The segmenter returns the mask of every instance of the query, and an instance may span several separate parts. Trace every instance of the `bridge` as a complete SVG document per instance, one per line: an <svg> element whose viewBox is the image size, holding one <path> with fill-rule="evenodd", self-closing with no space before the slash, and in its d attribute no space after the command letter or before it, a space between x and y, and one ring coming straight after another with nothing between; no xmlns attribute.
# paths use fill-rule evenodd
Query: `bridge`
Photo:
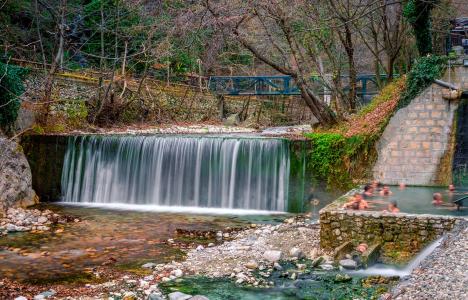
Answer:
<svg viewBox="0 0 468 300"><path fill-rule="evenodd" d="M294 95L300 95L300 92L291 76L283 75L275 76L210 76L208 86L211 91L219 95L240 96L262 96L281 95L285 96ZM358 92L357 93L359 97L368 96L372 96L378 93L377 89L368 88L370 83L377 87L377 79L375 74L359 74L357 77ZM322 82L320 77L314 75L311 79L319 95L328 95L327 90ZM385 80L387 76L383 74L379 76L381 80ZM347 76L342 77L347 79ZM349 87L344 88L349 90Z"/></svg>

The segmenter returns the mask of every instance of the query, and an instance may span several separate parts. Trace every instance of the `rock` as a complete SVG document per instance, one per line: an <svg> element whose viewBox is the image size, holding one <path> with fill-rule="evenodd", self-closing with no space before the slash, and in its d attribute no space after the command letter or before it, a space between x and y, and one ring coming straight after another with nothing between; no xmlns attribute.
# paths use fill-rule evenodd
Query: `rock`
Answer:
<svg viewBox="0 0 468 300"><path fill-rule="evenodd" d="M158 264L152 263L146 263L140 267L143 267L141 268L151 269L155 268L157 265Z"/></svg>
<svg viewBox="0 0 468 300"><path fill-rule="evenodd" d="M178 277L182 277L183 275L183 271L179 269L175 269L177 270L173 270L171 273L171 275L172 275L178 278Z"/></svg>
<svg viewBox="0 0 468 300"><path fill-rule="evenodd" d="M42 224L47 222L48 220L48 218L43 216L42 216L38 218L37 222Z"/></svg>
<svg viewBox="0 0 468 300"><path fill-rule="evenodd" d="M294 247L290 249L289 254L291 257L295 257L299 259L304 257L304 256L303 252L298 248Z"/></svg>
<svg viewBox="0 0 468 300"><path fill-rule="evenodd" d="M150 293L152 294L149 294L147 300L163 300L163 298L161 296L154 293Z"/></svg>
<svg viewBox="0 0 468 300"><path fill-rule="evenodd" d="M213 247L216 245L214 243L210 243L209 242L208 247Z"/></svg>
<svg viewBox="0 0 468 300"><path fill-rule="evenodd" d="M30 167L21 147L21 146L8 139L0 137L0 211L5 211L11 207L27 207L38 203L38 198L33 189L32 188L32 176Z"/></svg>
<svg viewBox="0 0 468 300"><path fill-rule="evenodd" d="M246 268L251 269L252 269L252 270L257 268L258 267L258 263L256 261L252 260L248 262L245 265Z"/></svg>
<svg viewBox="0 0 468 300"><path fill-rule="evenodd" d="M325 259L321 256L313 260L312 265L312 267L318 267Z"/></svg>
<svg viewBox="0 0 468 300"><path fill-rule="evenodd" d="M51 289L51 290L46 291L39 294L40 295L41 295L45 298L51 297L55 295L56 294L55 290Z"/></svg>
<svg viewBox="0 0 468 300"><path fill-rule="evenodd" d="M282 253L281 251L273 250L269 250L264 252L263 257L266 260L270 262L275 262L279 261L282 257Z"/></svg>
<svg viewBox="0 0 468 300"><path fill-rule="evenodd" d="M41 294L34 296L34 298L32 299L37 300L42 300L47 299L42 295Z"/></svg>
<svg viewBox="0 0 468 300"><path fill-rule="evenodd" d="M279 265L276 261L273 266L274 269L279 271L283 270L283 268L280 264Z"/></svg>
<svg viewBox="0 0 468 300"><path fill-rule="evenodd" d="M352 280L352 278L347 274L337 274L335 277L334 282L338 282L336 283L342 282L346 282Z"/></svg>
<svg viewBox="0 0 468 300"><path fill-rule="evenodd" d="M205 296L200 295L196 295L191 298L188 300L209 300L209 298Z"/></svg>
<svg viewBox="0 0 468 300"><path fill-rule="evenodd" d="M297 278L297 274L295 273L293 273L290 277L291 280L296 280Z"/></svg>
<svg viewBox="0 0 468 300"><path fill-rule="evenodd" d="M29 300L25 297L23 296L19 296L15 298L13 299L15 300Z"/></svg>
<svg viewBox="0 0 468 300"><path fill-rule="evenodd" d="M317 258L318 254L318 250L317 248L313 248L310 252L310 259L314 259Z"/></svg>
<svg viewBox="0 0 468 300"><path fill-rule="evenodd" d="M7 224L6 229L8 232L13 232L17 231L17 226L13 224Z"/></svg>
<svg viewBox="0 0 468 300"><path fill-rule="evenodd" d="M333 265L327 264L324 264L320 265L320 268L324 270L332 270L334 269Z"/></svg>
<svg viewBox="0 0 468 300"><path fill-rule="evenodd" d="M128 291L130 292L125 292L123 295L122 300L136 300L137 298L136 294L132 292Z"/></svg>
<svg viewBox="0 0 468 300"><path fill-rule="evenodd" d="M339 261L340 266L341 266L346 269L353 269L353 270L357 268L357 264L354 260L350 259L344 259Z"/></svg>
<svg viewBox="0 0 468 300"><path fill-rule="evenodd" d="M192 296L190 295L179 292L174 292L169 294L168 295L168 299L171 300L186 300L192 298Z"/></svg>
<svg viewBox="0 0 468 300"><path fill-rule="evenodd" d="M204 247L202 245L198 245L200 246L197 246L196 250L199 251L204 250Z"/></svg>

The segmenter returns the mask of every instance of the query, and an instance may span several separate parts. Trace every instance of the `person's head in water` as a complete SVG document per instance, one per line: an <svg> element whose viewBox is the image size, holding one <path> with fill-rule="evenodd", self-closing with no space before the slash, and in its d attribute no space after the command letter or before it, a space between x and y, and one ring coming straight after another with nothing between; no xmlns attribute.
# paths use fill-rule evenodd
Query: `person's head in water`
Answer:
<svg viewBox="0 0 468 300"><path fill-rule="evenodd" d="M448 190L451 192L455 191L455 186L452 184L451 183L448 187Z"/></svg>
<svg viewBox="0 0 468 300"><path fill-rule="evenodd" d="M439 205L443 203L443 201L441 193L434 193L433 195L433 199L432 203L435 205Z"/></svg>
<svg viewBox="0 0 468 300"><path fill-rule="evenodd" d="M390 203L388 205L388 211L393 213L397 213L400 212L400 209L399 209L396 201L390 201Z"/></svg>
<svg viewBox="0 0 468 300"><path fill-rule="evenodd" d="M399 189L402 190L406 188L406 184L402 182L402 183L399 184Z"/></svg>
<svg viewBox="0 0 468 300"><path fill-rule="evenodd" d="M363 195L365 196L369 196L368 197L373 195L374 190L372 186L370 185L365 185L364 187L364 191Z"/></svg>
<svg viewBox="0 0 468 300"><path fill-rule="evenodd" d="M380 191L380 195L384 196L388 196L392 194L392 193L389 188L388 186L384 186L382 190Z"/></svg>

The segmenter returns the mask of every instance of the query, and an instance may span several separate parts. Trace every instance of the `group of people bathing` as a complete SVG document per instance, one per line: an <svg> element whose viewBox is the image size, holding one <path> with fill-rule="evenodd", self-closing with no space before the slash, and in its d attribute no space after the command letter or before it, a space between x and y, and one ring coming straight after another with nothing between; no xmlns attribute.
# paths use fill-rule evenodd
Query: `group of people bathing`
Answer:
<svg viewBox="0 0 468 300"><path fill-rule="evenodd" d="M444 202L443 199L442 194L438 192L433 193L433 199L432 204L435 206L442 207L450 209L455 209L460 210L465 207L463 207L463 202L461 201L463 197L462 197L457 200L453 198L457 195L462 196L468 194L465 192L457 192L455 187L452 183L448 187L448 196L450 201L448 202Z"/></svg>
<svg viewBox="0 0 468 300"><path fill-rule="evenodd" d="M394 213L398 213L400 211L397 204L396 200L387 201L381 198L379 199L375 197L387 197L393 194L389 187L383 185L377 181L373 181L372 183L364 186L364 191L361 193L356 193L350 197L349 201L343 205L343 208L357 210L365 210L369 208L374 204L386 204L388 208L383 211ZM400 188L404 188L404 185L400 185Z"/></svg>
<svg viewBox="0 0 468 300"><path fill-rule="evenodd" d="M388 186L384 186L376 180L371 183L364 186L364 191L361 193L355 193L343 206L344 209L365 210L371 208L375 204L388 205L384 212L396 213L400 212L396 200L393 199L389 200L384 198L393 194ZM435 192L433 195L433 199L432 204L435 206L460 209L461 207L461 203L448 202L444 202L441 192ZM453 198L456 190L454 185L450 184L448 188L448 194L450 198ZM405 184L400 184L399 189L402 190L406 188Z"/></svg>

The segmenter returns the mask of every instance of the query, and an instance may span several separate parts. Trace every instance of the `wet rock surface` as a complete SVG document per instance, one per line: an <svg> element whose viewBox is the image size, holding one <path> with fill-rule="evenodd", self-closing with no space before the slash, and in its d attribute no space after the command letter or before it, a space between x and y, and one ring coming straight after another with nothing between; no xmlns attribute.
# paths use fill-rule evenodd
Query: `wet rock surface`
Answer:
<svg viewBox="0 0 468 300"><path fill-rule="evenodd" d="M25 207L33 205L38 202L37 196L32 188L32 177L30 167L21 147L21 146L10 140L0 136L0 215L6 210L11 207Z"/></svg>
<svg viewBox="0 0 468 300"><path fill-rule="evenodd" d="M408 278L401 281L393 290L391 299L403 300L410 299L468 299L468 220L458 225L453 231L448 233L438 248L422 262L419 268L416 268Z"/></svg>

